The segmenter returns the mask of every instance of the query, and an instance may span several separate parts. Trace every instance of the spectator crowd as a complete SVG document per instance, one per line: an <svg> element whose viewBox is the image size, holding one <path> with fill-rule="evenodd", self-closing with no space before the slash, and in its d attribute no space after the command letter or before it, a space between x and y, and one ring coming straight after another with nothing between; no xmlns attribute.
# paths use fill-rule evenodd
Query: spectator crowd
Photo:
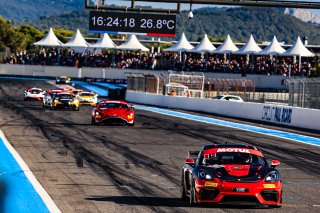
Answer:
<svg viewBox="0 0 320 213"><path fill-rule="evenodd" d="M74 66L79 67L111 67L125 69L137 69L160 70L189 71L212 72L251 74L280 75L289 75L289 71L293 75L310 76L317 65L320 61L317 57L311 58L302 58L301 66L299 72L299 65L298 58L289 57L251 56L247 59L245 55L218 55L182 54L182 56L176 53L145 53L124 51L97 53L91 52L77 53L70 49L61 49L59 53L57 49L52 49L47 52L44 48L39 54L23 52L19 52L10 56L2 60L2 63L11 64L46 65Z"/></svg>

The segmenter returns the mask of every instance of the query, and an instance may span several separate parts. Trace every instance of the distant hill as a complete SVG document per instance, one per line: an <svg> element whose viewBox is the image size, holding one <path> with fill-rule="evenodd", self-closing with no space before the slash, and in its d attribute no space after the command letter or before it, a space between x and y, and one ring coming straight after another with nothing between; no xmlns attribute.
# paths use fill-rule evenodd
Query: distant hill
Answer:
<svg viewBox="0 0 320 213"><path fill-rule="evenodd" d="M0 15L8 20L36 20L40 18L38 17L45 16L50 16L54 14L60 14L67 11L71 11L79 9L84 9L84 0L0 0Z"/></svg>
<svg viewBox="0 0 320 213"><path fill-rule="evenodd" d="M194 11L194 19L187 19L187 15L183 15L178 18L180 26L177 31L178 35L182 32L186 32L192 40L196 39L198 35L205 33L215 38L225 37L228 33L235 40L244 42L248 40L250 34L253 34L256 41L262 41L271 40L273 35L276 35L279 41L284 41L290 44L296 41L298 35L302 38L306 35L309 39L309 44L320 44L320 28L315 27L287 14L281 13L278 9L272 8L241 7L239 8L217 9L205 8Z"/></svg>
<svg viewBox="0 0 320 213"><path fill-rule="evenodd" d="M185 32L188 39L194 41L198 39L198 37L206 33L214 38L222 38L229 34L235 41L246 42L251 34L253 34L256 41L262 41L271 40L273 35L276 35L279 41L285 41L286 43L291 44L296 41L297 36L303 37L307 36L309 40L309 44L320 44L320 28L315 26L310 25L298 19L287 14L283 14L279 9L271 8L237 7L239 8L202 8L193 11L194 15L194 19L187 19L187 12L182 12L182 14L177 16L177 35L179 39L182 32ZM82 10L78 10L73 12L64 14L57 16L43 17L39 20L34 22L30 22L30 24L43 30L48 30L49 27L62 28L73 30L79 28L82 32L86 33L88 29L88 11Z"/></svg>

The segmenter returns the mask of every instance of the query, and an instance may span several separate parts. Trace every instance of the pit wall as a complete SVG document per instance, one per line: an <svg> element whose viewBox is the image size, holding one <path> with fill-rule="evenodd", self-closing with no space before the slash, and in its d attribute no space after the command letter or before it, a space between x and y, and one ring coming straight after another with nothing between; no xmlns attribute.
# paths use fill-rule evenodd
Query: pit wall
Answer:
<svg viewBox="0 0 320 213"><path fill-rule="evenodd" d="M169 108L203 112L217 114L225 116L248 119L257 121L274 123L282 125L302 128L316 130L320 130L319 120L320 122L320 110L291 107L281 105L277 105L242 102L234 102L209 99L191 98L172 96L168 96L144 93L139 92L127 91L126 96L126 101L137 103Z"/></svg>
<svg viewBox="0 0 320 213"><path fill-rule="evenodd" d="M168 71L153 71L147 70L129 69L107 68L92 68L84 67L79 69L75 67L55 66L26 65L22 65L0 64L0 74L7 75L15 75L38 76L50 76L55 77L63 75L73 78L79 78L83 77L98 78L123 79L127 78L126 73L135 73L154 74L159 75L161 74L165 76L168 75ZM244 78L240 74L220 73L205 73L206 77L213 78L241 79L245 79L251 80L255 82L257 88L287 89L287 85L283 85L283 80L287 78L286 76L277 76L257 75L249 74ZM200 74L202 73L192 72L195 74Z"/></svg>

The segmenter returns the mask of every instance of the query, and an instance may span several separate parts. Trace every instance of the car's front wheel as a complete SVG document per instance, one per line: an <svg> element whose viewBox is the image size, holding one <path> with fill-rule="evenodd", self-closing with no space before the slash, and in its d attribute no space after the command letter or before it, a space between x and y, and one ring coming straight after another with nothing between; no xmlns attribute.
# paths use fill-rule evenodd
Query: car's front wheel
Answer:
<svg viewBox="0 0 320 213"><path fill-rule="evenodd" d="M98 124L95 119L96 118L92 117L91 124L94 125L98 125Z"/></svg>
<svg viewBox="0 0 320 213"><path fill-rule="evenodd" d="M194 182L193 181L192 186L190 190L189 202L190 206L194 206L196 203L195 195L196 197L195 192Z"/></svg>
<svg viewBox="0 0 320 213"><path fill-rule="evenodd" d="M133 123L129 123L126 125L130 126L134 126L135 125L134 121Z"/></svg>
<svg viewBox="0 0 320 213"><path fill-rule="evenodd" d="M185 187L185 180L184 175L182 172L181 184L180 188L181 198L183 200L187 200L188 196L187 198Z"/></svg>

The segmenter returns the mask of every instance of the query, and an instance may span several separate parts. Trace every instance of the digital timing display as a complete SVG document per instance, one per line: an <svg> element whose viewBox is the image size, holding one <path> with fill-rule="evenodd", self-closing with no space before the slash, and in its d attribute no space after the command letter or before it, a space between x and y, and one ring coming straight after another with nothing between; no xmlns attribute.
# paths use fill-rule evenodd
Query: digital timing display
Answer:
<svg viewBox="0 0 320 213"><path fill-rule="evenodd" d="M90 11L89 22L89 31L91 32L115 34L137 34L151 36L175 36L176 24L176 15L154 14L128 13L110 12Z"/></svg>

